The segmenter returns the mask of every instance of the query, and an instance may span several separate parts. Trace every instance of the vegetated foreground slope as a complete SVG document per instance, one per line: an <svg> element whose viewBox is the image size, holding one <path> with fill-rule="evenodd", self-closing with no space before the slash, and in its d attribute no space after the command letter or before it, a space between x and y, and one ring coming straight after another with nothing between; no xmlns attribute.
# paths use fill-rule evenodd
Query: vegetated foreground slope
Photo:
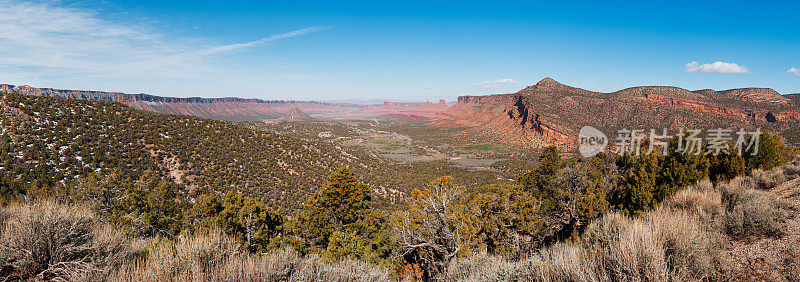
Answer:
<svg viewBox="0 0 800 282"><path fill-rule="evenodd" d="M755 170L752 175L739 177L729 182L714 186L708 182L703 182L678 192L655 209L632 218L613 211L591 222L582 236L571 242L560 242L542 249L528 258L518 261L510 261L500 257L481 254L454 263L445 275L446 281L796 281L800 271L797 244L800 239L800 217L796 214L800 207L800 158L768 171Z"/></svg>
<svg viewBox="0 0 800 282"><path fill-rule="evenodd" d="M160 173L186 188L186 192L192 194L214 191L239 190L262 195L274 202L286 204L302 199L321 183L330 172L345 166L363 170L369 166L369 158L360 155L359 151L310 144L297 139L278 135L268 132L249 129L227 122L185 116L157 114L133 109L120 103L31 96L9 93L2 95L0 125L2 131L0 168L8 175L52 185L95 173L104 174L116 169L136 177L146 172Z"/></svg>
<svg viewBox="0 0 800 282"><path fill-rule="evenodd" d="M275 206L295 209L315 190L323 184L330 173L343 167L354 168L376 194L375 200L383 206L401 198L404 194L442 175L456 175L466 185L485 185L498 178L495 172L472 172L441 162L406 164L386 163L358 148L276 134L270 131L254 129L235 123L187 116L158 114L134 109L120 103L23 95L14 93L5 93L0 104L0 146L4 153L0 157L0 172L27 181L36 181L41 185L51 186L76 181L90 174L103 175L118 171L135 179L146 173L154 173L178 183L189 197L211 192L221 193L233 190L261 196Z"/></svg>
<svg viewBox="0 0 800 282"><path fill-rule="evenodd" d="M431 128L461 129L456 137L475 142L492 142L517 146L537 148L549 145L556 145L565 149L574 148L578 131L582 126L591 126L599 128L612 137L621 128L653 129L660 130L664 128L747 128L753 131L756 127L781 133L792 145L800 140L800 95L781 95L772 89L756 88L735 89L722 91L706 90L690 91L675 87L634 87L611 93L594 92L561 84L549 78L545 79L516 93L486 96L462 96L454 106L426 125Z"/></svg>

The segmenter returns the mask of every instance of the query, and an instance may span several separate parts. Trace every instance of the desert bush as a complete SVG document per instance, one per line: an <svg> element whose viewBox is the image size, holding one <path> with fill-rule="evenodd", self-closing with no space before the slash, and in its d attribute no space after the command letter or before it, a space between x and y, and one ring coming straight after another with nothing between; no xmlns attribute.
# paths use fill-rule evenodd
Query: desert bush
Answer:
<svg viewBox="0 0 800 282"><path fill-rule="evenodd" d="M115 267L139 253L128 245L128 239L120 232L108 229L94 229L94 215L85 209L68 207L50 202L44 201L31 204L11 206L5 211L9 215L0 240L0 262L2 262L2 272L0 276L5 279L78 279L82 277L102 277Z"/></svg>
<svg viewBox="0 0 800 282"><path fill-rule="evenodd" d="M787 210L791 207L788 203L765 191L750 189L741 183L736 183L732 184L721 186L722 195L722 199L725 209L725 214L723 220L725 231L728 235L737 238L744 238L764 236L779 236L783 234L785 227L785 221L788 215Z"/></svg>
<svg viewBox="0 0 800 282"><path fill-rule="evenodd" d="M795 159L795 160L791 162L791 163L784 166L784 172L788 180L789 179L795 179L800 178L800 159Z"/></svg>
<svg viewBox="0 0 800 282"><path fill-rule="evenodd" d="M681 280L707 279L712 278L718 273L717 268L716 253L722 241L721 235L714 231L712 226L703 223L689 211L662 208L648 214L644 219L653 227L654 234L663 245L671 277Z"/></svg>
<svg viewBox="0 0 800 282"><path fill-rule="evenodd" d="M512 264L501 257L489 255L485 252L480 252L470 257L456 262L448 269L443 278L446 281L459 281L472 279L474 280L479 277L496 274L497 270L502 268L506 269L512 266Z"/></svg>
<svg viewBox="0 0 800 282"><path fill-rule="evenodd" d="M668 268L665 251L663 243L658 240L657 231L651 226L642 221L630 221L629 225L624 230L620 235L619 240L612 243L609 247L602 250L601 255L603 259L604 268L608 271L610 275L617 278L622 281L638 280L655 281L665 281L669 276Z"/></svg>
<svg viewBox="0 0 800 282"><path fill-rule="evenodd" d="M598 263L604 266L599 271L605 275L621 281L642 279L647 280L655 279L660 280L667 278L680 280L712 278L716 273L714 258L715 249L720 240L719 236L707 228L692 212L670 208L665 206L645 214L641 219L632 219L613 213L591 224L584 235L583 240L584 246L597 251L600 255Z"/></svg>
<svg viewBox="0 0 800 282"><path fill-rule="evenodd" d="M632 219L613 213L591 224L584 235L584 246L592 248L598 253L596 260L602 267L597 269L600 279L610 279L614 281L667 280L699 280L713 278L718 273L715 259L715 255L722 238L703 223L693 212L664 206L645 214L642 218ZM714 201L710 201L709 207L714 207ZM681 197L679 193L676 197Z"/></svg>
<svg viewBox="0 0 800 282"><path fill-rule="evenodd" d="M451 267L445 277L445 281L610 281L599 263L599 259L595 254L577 245L559 243L547 248L543 249L528 259L518 262L509 262L499 257L490 256L483 253L466 260L460 261Z"/></svg>
<svg viewBox="0 0 800 282"><path fill-rule="evenodd" d="M587 227L583 236L583 243L586 248L605 248L609 247L611 243L619 240L619 236L629 225L629 219L620 213L609 213L602 218L593 222Z"/></svg>
<svg viewBox="0 0 800 282"><path fill-rule="evenodd" d="M683 210L695 215L705 224L709 226L716 224L717 218L721 212L722 204L721 193L713 187L711 183L707 181L703 181L692 187L677 192L674 196L664 203L664 207L675 210Z"/></svg>
<svg viewBox="0 0 800 282"><path fill-rule="evenodd" d="M535 256L525 262L515 275L510 277L514 280L521 281L602 281L608 277L605 272L596 253L591 252L577 245L561 243L543 250Z"/></svg>
<svg viewBox="0 0 800 282"><path fill-rule="evenodd" d="M771 189L775 187L779 184L788 180L784 172L783 168L779 167L768 171L765 171L758 169L752 171L750 177L740 179L740 181L753 188L763 190L767 190Z"/></svg>
<svg viewBox="0 0 800 282"><path fill-rule="evenodd" d="M324 262L320 257L314 255L305 257L293 266L293 270L287 281L389 281L388 275L386 271L363 262L350 260L344 260L334 263L329 264ZM275 263L267 260L266 264Z"/></svg>
<svg viewBox="0 0 800 282"><path fill-rule="evenodd" d="M718 264L715 260L721 237L708 228L690 211L662 207L645 214L640 218L629 218L617 213L611 213L593 222L587 227L582 239L582 244L558 243L543 249L526 260L514 263L508 262L499 258L481 255L459 262L448 270L447 280L483 281L665 281L714 280L718 273Z"/></svg>

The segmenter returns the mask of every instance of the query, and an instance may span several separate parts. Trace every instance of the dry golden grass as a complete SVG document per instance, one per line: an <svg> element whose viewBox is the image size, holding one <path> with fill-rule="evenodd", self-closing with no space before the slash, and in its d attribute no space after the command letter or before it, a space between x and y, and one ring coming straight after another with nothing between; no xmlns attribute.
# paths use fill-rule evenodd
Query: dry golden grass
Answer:
<svg viewBox="0 0 800 282"><path fill-rule="evenodd" d="M2 224L0 228L0 280L61 280L84 281L389 281L388 273L383 269L364 263L352 261L328 263L316 256L302 256L290 249L282 250L262 255L252 255L241 249L235 240L218 232L194 235L181 235L173 239L155 238L147 242L126 237L121 230L109 227L95 226L93 213L83 208L69 207L49 201L22 204L0 209Z"/></svg>
<svg viewBox="0 0 800 282"><path fill-rule="evenodd" d="M126 239L121 232L111 229L94 227L94 215L86 209L69 207L48 201L12 206L2 210L8 215L3 225L0 240L0 261L2 265L0 276L5 279L34 279L39 280L62 279L78 279L88 277L102 277L126 261L137 256L138 252L130 240Z"/></svg>
<svg viewBox="0 0 800 282"><path fill-rule="evenodd" d="M145 258L125 265L110 277L110 281L388 281L388 273L369 264L350 261L345 261L331 264L323 262L318 256L301 256L289 248L260 256L248 254L238 246L235 240L220 233L208 233L192 236L182 235L174 240L155 240L147 247L149 255Z"/></svg>
<svg viewBox="0 0 800 282"><path fill-rule="evenodd" d="M679 191L671 198L664 202L664 207L674 210L684 210L696 216L706 224L712 225L721 212L722 200L721 193L710 184L707 180L695 186Z"/></svg>

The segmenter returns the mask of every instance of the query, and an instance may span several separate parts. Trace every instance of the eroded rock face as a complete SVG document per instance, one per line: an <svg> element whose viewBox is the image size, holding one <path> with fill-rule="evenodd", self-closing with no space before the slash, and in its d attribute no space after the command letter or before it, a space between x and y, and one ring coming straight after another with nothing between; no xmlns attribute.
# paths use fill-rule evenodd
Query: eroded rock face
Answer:
<svg viewBox="0 0 800 282"><path fill-rule="evenodd" d="M548 145L556 145L567 150L574 149L578 130L583 126L588 125L599 128L612 136L621 128L657 129L682 127L703 129L712 128L754 128L758 127L782 133L791 142L796 142L800 133L800 98L795 95L781 95L771 89L759 88L750 88L716 91L708 89L691 91L675 87L655 86L629 88L611 93L594 92L561 84L550 78L545 79L514 94L479 96L461 96L455 105L427 126L434 127L463 128L462 136L466 141L481 142L493 142L509 145L536 148Z"/></svg>

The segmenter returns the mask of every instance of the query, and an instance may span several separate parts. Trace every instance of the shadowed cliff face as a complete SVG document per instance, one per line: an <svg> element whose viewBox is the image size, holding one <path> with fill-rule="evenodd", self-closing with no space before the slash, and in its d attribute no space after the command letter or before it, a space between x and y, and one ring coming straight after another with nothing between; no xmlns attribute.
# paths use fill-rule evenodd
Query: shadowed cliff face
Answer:
<svg viewBox="0 0 800 282"><path fill-rule="evenodd" d="M585 125L597 127L612 136L621 128L657 129L682 127L703 129L714 128L760 128L781 133L791 144L800 141L800 98L795 95L781 95L772 89L758 88L735 89L722 91L706 90L691 91L675 87L655 86L629 88L611 93L594 92L561 84L550 78L545 79L514 94L459 97L458 102L449 110L439 115L437 120L427 124L433 128L458 128L463 130L457 137L474 142L491 142L508 145L535 148L548 145L556 145L565 149L574 149L578 130Z"/></svg>
<svg viewBox="0 0 800 282"><path fill-rule="evenodd" d="M519 125L525 126L528 120L528 113L527 104L523 96L515 96L515 101L510 110L507 111L510 119L519 120Z"/></svg>

